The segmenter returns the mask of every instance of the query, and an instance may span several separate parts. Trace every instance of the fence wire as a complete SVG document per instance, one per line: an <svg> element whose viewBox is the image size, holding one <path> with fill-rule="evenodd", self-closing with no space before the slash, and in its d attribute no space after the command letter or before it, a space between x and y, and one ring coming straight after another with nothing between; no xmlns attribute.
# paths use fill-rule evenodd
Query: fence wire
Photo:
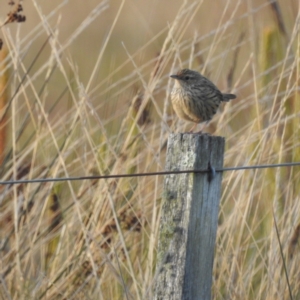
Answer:
<svg viewBox="0 0 300 300"><path fill-rule="evenodd" d="M106 179L113 179L124 178L137 177L154 176L158 176L174 174L202 173L210 173L232 171L247 170L262 169L282 167L289 167L300 166L300 162L286 162L288 163L272 164L267 164L247 166L227 167L219 169L214 169L212 165L210 168L199 170L200 169L184 170L161 171L155 172L138 173L130 174L118 174L104 175L84 176L72 177L50 178L24 179L18 180L14 180L0 181L0 185L9 185L18 184L37 183L56 182L69 181L95 180Z"/></svg>

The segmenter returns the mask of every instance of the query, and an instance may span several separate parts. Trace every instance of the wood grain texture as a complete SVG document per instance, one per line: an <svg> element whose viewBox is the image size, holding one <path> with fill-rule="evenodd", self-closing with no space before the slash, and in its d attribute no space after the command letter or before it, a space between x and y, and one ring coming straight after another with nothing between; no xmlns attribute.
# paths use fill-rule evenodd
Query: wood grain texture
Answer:
<svg viewBox="0 0 300 300"><path fill-rule="evenodd" d="M187 174L173 174L165 176L163 195L163 203L159 239L156 273L155 294L155 299L211 299L212 270L217 227L222 174L218 172L214 177L207 173ZM207 169L209 164L215 168L223 168L223 161L225 140L221 137L195 134L171 134L168 141L166 165L166 170Z"/></svg>

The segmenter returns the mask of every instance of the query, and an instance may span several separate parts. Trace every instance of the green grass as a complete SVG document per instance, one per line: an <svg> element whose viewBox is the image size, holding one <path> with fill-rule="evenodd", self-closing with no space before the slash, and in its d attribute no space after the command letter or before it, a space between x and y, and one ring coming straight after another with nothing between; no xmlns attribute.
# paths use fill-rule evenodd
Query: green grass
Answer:
<svg viewBox="0 0 300 300"><path fill-rule="evenodd" d="M207 128L208 132L226 137L225 166L265 164L300 161L300 112L298 88L299 76L299 40L297 15L299 8L294 1L279 1L280 14L265 1L171 1L111 1L58 1L23 1L26 23L8 24L2 27L1 37L9 53L1 64L8 72L0 74L1 97L6 94L5 103L10 103L5 123L1 123L0 136L5 141L4 160L1 166L1 180L44 177L61 177L144 172L164 170L166 143L169 133L188 131L192 125L178 120L170 106L171 73L182 67L194 68L207 76L223 91L237 93L237 99L223 106ZM2 186L0 198L1 277L0 294L3 299L151 299L155 269L163 177L148 177L55 183ZM224 174L215 256L213 286L213 299L290 299L274 224L276 220L294 300L300 296L299 277L299 167L228 172ZM2 19L11 7L1 3ZM12 97L22 81L18 94ZM32 69L27 73L35 57ZM280 21L281 12L284 30Z"/></svg>

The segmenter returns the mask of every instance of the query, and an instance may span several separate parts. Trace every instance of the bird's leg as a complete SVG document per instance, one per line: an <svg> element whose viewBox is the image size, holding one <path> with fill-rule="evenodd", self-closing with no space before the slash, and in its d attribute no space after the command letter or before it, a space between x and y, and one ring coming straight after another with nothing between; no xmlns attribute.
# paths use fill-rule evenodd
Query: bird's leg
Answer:
<svg viewBox="0 0 300 300"><path fill-rule="evenodd" d="M193 130L197 127L198 123L195 123L191 129L188 133L193 133Z"/></svg>
<svg viewBox="0 0 300 300"><path fill-rule="evenodd" d="M200 134L209 135L209 133L203 132L204 128L206 127L209 122L210 121L207 121L203 123L202 124L200 131L196 132L196 133Z"/></svg>

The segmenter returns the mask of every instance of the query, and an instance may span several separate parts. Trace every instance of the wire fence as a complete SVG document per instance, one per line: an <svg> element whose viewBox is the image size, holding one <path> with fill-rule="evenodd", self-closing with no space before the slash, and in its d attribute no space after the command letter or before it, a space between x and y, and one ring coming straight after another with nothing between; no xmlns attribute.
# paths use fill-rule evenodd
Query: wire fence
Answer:
<svg viewBox="0 0 300 300"><path fill-rule="evenodd" d="M272 164L267 164L247 166L228 167L219 169L214 169L212 165L206 169L198 170L200 169L184 170L163 171L142 173L124 174L98 175L90 176L67 177L55 178L46 178L28 179L14 180L0 181L0 185L26 184L29 183L39 183L54 182L71 181L94 180L107 179L130 178L134 177L157 176L167 175L174 174L202 173L210 173L232 171L246 170L261 169L273 168L282 167L289 167L300 166L300 162L286 162L288 163Z"/></svg>

